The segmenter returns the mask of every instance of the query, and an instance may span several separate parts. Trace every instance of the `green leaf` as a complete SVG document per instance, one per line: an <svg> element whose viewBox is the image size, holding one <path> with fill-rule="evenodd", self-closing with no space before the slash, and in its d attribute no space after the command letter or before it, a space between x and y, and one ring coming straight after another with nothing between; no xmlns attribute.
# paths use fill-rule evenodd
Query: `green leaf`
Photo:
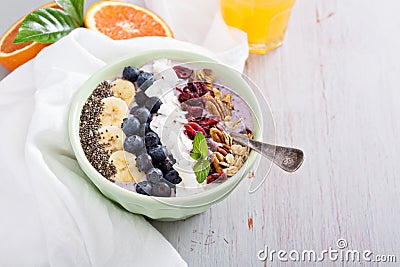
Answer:
<svg viewBox="0 0 400 267"><path fill-rule="evenodd" d="M15 43L27 42L32 40L37 42L44 43L51 43L56 41L60 39L68 34L74 29L80 27L77 21L72 17L63 11L58 9L50 8L42 8L31 13L25 18L21 24L18 32L14 42Z"/></svg>
<svg viewBox="0 0 400 267"><path fill-rule="evenodd" d="M83 26L84 14L84 0L55 0L56 3L67 13L71 16L76 19L76 21L81 25L79 26Z"/></svg>
<svg viewBox="0 0 400 267"><path fill-rule="evenodd" d="M202 133L198 132L195 137L193 143L193 149L191 154L190 152L190 156L195 159L198 160L194 166L193 165L193 170L196 176L196 180L200 183L204 182L204 181L207 177L210 170L210 164L208 160L206 160L206 159L208 155L208 147L206 139Z"/></svg>
<svg viewBox="0 0 400 267"><path fill-rule="evenodd" d="M194 165L193 170L196 176L196 179L198 183L203 183L204 181L207 177L210 170L210 164L208 160L202 159L201 159Z"/></svg>
<svg viewBox="0 0 400 267"><path fill-rule="evenodd" d="M202 159L205 159L208 155L208 147L207 142L204 136L201 132L198 132L195 137L194 139L193 146L193 153L198 153L200 154Z"/></svg>
<svg viewBox="0 0 400 267"><path fill-rule="evenodd" d="M200 144L200 140L202 135L201 132L198 132L194 138L193 145L193 153L200 153L199 144Z"/></svg>
<svg viewBox="0 0 400 267"><path fill-rule="evenodd" d="M201 158L201 154L199 153L192 153L194 152L190 153L190 157L191 157L196 160L200 159Z"/></svg>

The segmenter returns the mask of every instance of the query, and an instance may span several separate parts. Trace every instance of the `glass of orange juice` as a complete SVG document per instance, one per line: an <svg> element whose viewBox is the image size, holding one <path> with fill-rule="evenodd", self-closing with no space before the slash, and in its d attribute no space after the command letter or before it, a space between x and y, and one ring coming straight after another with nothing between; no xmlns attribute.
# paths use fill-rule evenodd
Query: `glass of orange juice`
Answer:
<svg viewBox="0 0 400 267"><path fill-rule="evenodd" d="M250 50L253 53L263 54L273 49L278 47L282 44L290 15L295 0L220 0L220 3L223 16L228 25L241 29L247 33Z"/></svg>

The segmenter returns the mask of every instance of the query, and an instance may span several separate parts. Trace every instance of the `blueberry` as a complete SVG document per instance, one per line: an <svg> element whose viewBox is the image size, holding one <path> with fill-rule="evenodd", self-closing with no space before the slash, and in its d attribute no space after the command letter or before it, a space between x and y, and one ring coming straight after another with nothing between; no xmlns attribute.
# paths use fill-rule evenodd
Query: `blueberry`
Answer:
<svg viewBox="0 0 400 267"><path fill-rule="evenodd" d="M172 154L171 155L170 153L169 158L172 164L175 164L177 162L175 158L174 158Z"/></svg>
<svg viewBox="0 0 400 267"><path fill-rule="evenodd" d="M139 128L139 130L137 134L138 135L142 137L143 139L146 133L145 130L146 132L146 124L141 124Z"/></svg>
<svg viewBox="0 0 400 267"><path fill-rule="evenodd" d="M165 175L170 171L173 169L173 167L172 169L173 163L169 160L168 159L158 164L157 165L157 166L163 173Z"/></svg>
<svg viewBox="0 0 400 267"><path fill-rule="evenodd" d="M154 82L154 77L152 73L145 72L141 72L138 77L137 80L137 86L143 91L147 90Z"/></svg>
<svg viewBox="0 0 400 267"><path fill-rule="evenodd" d="M164 146L162 146L162 149L164 153L166 155L166 159L168 156L168 151L166 147Z"/></svg>
<svg viewBox="0 0 400 267"><path fill-rule="evenodd" d="M130 110L130 114L132 114L133 115L135 111L139 108L141 107L139 106L133 106Z"/></svg>
<svg viewBox="0 0 400 267"><path fill-rule="evenodd" d="M139 123L143 123L147 122L150 115L150 111L147 108L141 107L139 108L138 108L132 113L131 114L141 122Z"/></svg>
<svg viewBox="0 0 400 267"><path fill-rule="evenodd" d="M124 68L123 73L122 75L124 79L131 81L133 83L137 81L139 74L139 70L136 68L134 67L128 66Z"/></svg>
<svg viewBox="0 0 400 267"><path fill-rule="evenodd" d="M175 170L174 169L170 170L165 176L165 179L172 183L173 184L178 184L182 181L181 177L180 177L178 172Z"/></svg>
<svg viewBox="0 0 400 267"><path fill-rule="evenodd" d="M134 135L138 133L140 125L140 123L138 119L134 117L129 117L129 118L123 121L122 128L123 132L128 136Z"/></svg>
<svg viewBox="0 0 400 267"><path fill-rule="evenodd" d="M155 147L150 149L148 152L148 153L151 157L153 161L153 163L160 163L164 161L167 157L166 148L160 145L159 145Z"/></svg>
<svg viewBox="0 0 400 267"><path fill-rule="evenodd" d="M146 148L144 146L142 149L135 154L135 155L139 156L138 155L146 154L147 152Z"/></svg>
<svg viewBox="0 0 400 267"><path fill-rule="evenodd" d="M146 173L146 177L149 182L156 183L162 181L163 177L163 174L160 169L156 168L150 168Z"/></svg>
<svg viewBox="0 0 400 267"><path fill-rule="evenodd" d="M162 197L169 197L171 194L171 189L169 185L167 183L163 182L158 182L158 183L153 184L151 193L153 196Z"/></svg>
<svg viewBox="0 0 400 267"><path fill-rule="evenodd" d="M150 132L153 132L150 127L150 123L145 123L143 124L145 128L145 132L146 134Z"/></svg>
<svg viewBox="0 0 400 267"><path fill-rule="evenodd" d="M137 156L136 161L136 167L137 167L139 171L143 172L147 172L149 169L153 168L152 160L150 156L146 153L144 153Z"/></svg>
<svg viewBox="0 0 400 267"><path fill-rule="evenodd" d="M146 102L149 98L143 91L138 91L135 96L135 100L138 105L140 106L144 106Z"/></svg>
<svg viewBox="0 0 400 267"><path fill-rule="evenodd" d="M138 153L143 151L144 146L144 142L142 138L141 137L136 135L132 135L132 136L127 137L124 142L124 147L125 151L129 152L133 154L137 154L138 156Z"/></svg>
<svg viewBox="0 0 400 267"><path fill-rule="evenodd" d="M156 113L159 109L162 104L161 100L158 97L154 96L152 97L150 97L145 103L145 107L152 113Z"/></svg>
<svg viewBox="0 0 400 267"><path fill-rule="evenodd" d="M150 182L146 181L141 181L143 182L139 182L136 186L136 192L140 194L146 195L150 195L152 190L152 184Z"/></svg>
<svg viewBox="0 0 400 267"><path fill-rule="evenodd" d="M146 147L154 147L158 145L160 141L160 139L156 133L154 132L147 132L145 136L145 143Z"/></svg>

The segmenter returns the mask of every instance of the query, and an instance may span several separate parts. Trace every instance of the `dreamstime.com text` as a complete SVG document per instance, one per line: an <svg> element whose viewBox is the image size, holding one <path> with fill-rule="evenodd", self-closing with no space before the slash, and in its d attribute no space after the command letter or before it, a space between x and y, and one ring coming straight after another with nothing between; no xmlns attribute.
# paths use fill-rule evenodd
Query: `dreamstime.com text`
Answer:
<svg viewBox="0 0 400 267"><path fill-rule="evenodd" d="M313 250L277 250L271 249L267 246L257 252L257 258L261 261L267 261L272 262L276 261L285 262L321 262L325 261L340 262L376 262L395 263L397 259L395 255L374 254L371 250L366 250L348 249L348 242L344 239L339 239L336 244L337 248L330 247L327 249L319 251Z"/></svg>

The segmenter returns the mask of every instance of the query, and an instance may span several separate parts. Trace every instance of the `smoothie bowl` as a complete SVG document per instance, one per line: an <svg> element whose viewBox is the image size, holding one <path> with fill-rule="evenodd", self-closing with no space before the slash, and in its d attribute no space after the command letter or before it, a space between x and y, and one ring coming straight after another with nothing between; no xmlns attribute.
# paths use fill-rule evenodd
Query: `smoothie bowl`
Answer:
<svg viewBox="0 0 400 267"><path fill-rule="evenodd" d="M247 148L238 144L231 138L230 133L235 132L257 140L261 138L262 128L262 111L249 83L236 71L209 58L195 53L173 50L153 50L127 57L105 67L92 76L77 93L72 103L69 121L70 140L78 162L82 169L102 193L131 212L141 214L153 219L162 220L179 220L202 212L229 195L248 173L258 156Z"/></svg>

